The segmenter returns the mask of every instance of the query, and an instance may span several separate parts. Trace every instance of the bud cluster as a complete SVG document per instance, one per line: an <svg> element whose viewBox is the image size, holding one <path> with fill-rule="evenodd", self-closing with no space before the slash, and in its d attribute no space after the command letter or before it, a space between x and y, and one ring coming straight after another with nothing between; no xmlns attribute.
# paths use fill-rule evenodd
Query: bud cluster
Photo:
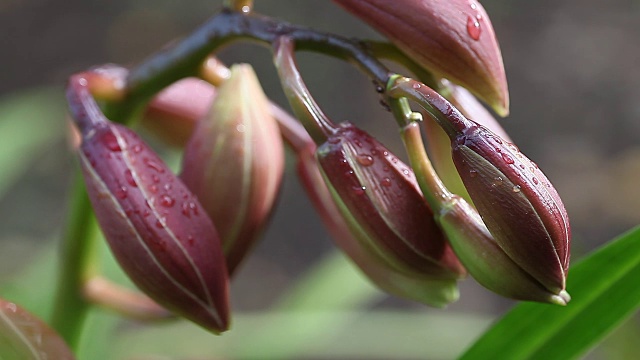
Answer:
<svg viewBox="0 0 640 360"><path fill-rule="evenodd" d="M155 302L217 334L229 329L229 281L261 235L275 206L285 168L284 141L297 153L299 174L306 191L338 245L373 283L391 294L435 306L443 306L459 298L457 282L469 273L484 286L506 297L566 305L570 298L564 287L569 266L570 230L567 214L557 192L542 172L512 144L493 116L477 101L477 96L503 115L508 113L508 92L501 56L488 16L478 2L459 1L405 0L396 2L376 0L334 0L338 4L370 24L438 80L436 91L415 80L391 75L386 90L380 88L398 121L411 165L407 165L372 136L348 122L333 123L316 104L301 78L294 58L295 42L286 32L277 33L273 41L275 62L286 97L303 127L268 101L250 65L233 65L230 70L214 59L207 62L214 85L192 78L178 81L153 98L143 113L142 124L169 144L184 148L181 174L175 175L164 162L134 131L105 117L93 96L117 102L122 93L110 90L109 81L124 82L128 71L112 66L72 76L66 93L81 140L77 150L87 190L99 223L116 259L134 283ZM424 107L429 152L435 160L436 172L427 156L416 114L409 109L408 99Z"/></svg>

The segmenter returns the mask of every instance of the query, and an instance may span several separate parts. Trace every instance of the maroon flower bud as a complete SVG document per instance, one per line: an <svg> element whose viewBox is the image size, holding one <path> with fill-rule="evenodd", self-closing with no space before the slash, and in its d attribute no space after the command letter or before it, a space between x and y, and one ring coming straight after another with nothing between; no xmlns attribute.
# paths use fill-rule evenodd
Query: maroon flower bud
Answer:
<svg viewBox="0 0 640 360"><path fill-rule="evenodd" d="M67 94L73 116L82 136L79 154L89 196L101 227L115 257L134 283L156 302L170 310L216 333L226 330L229 324L228 284L226 268L216 230L198 201L178 178L171 172L160 158L134 133L126 127L108 122L87 90L85 79L80 74L72 77Z"/></svg>
<svg viewBox="0 0 640 360"><path fill-rule="evenodd" d="M487 227L500 247L514 262L551 292L557 294L563 292L569 264L570 242L571 233L567 213L558 194L544 174L538 169L537 165L520 153L517 147L496 135L489 129L466 118L452 105L433 90L413 80L393 77L389 91L392 96L406 96L418 102L438 123L451 139L453 161L473 202Z"/></svg>
<svg viewBox="0 0 640 360"><path fill-rule="evenodd" d="M231 67L231 75L218 89L218 94L213 103L209 114L200 120L194 133L185 150L181 178L199 199L218 229L229 271L232 274L259 237L271 213L279 191L284 167L284 146L277 123L271 114L270 104L260 85L256 75L250 65L242 64Z"/></svg>
<svg viewBox="0 0 640 360"><path fill-rule="evenodd" d="M399 271L414 272L430 275L435 279L455 279L463 276L465 271L446 242L442 233L436 224L431 211L420 191L411 169L395 157L381 144L363 131L349 124L342 124L317 151L318 163L335 201L353 232L364 247L370 249L392 267Z"/></svg>
<svg viewBox="0 0 640 360"><path fill-rule="evenodd" d="M468 127L464 129L453 139L452 152L453 160L468 191L483 220L500 246L515 262L552 292L557 292L565 289L565 280L569 264L570 240L570 227L567 214L559 195L546 177L533 162L520 153L516 146L502 139L486 128L470 121Z"/></svg>
<svg viewBox="0 0 640 360"><path fill-rule="evenodd" d="M430 274L408 271L404 266L399 270L377 254L375 250L367 246L360 239L365 235L361 232L352 231L348 223L348 219L344 218L335 203L319 169L315 153L315 146L298 149L298 173L304 187L330 233L338 246L357 266L366 277L382 290L399 297L416 301L435 307L442 307L457 300L459 296L456 279L436 279Z"/></svg>
<svg viewBox="0 0 640 360"><path fill-rule="evenodd" d="M504 116L508 114L509 100L506 77L500 51L491 22L483 7L477 1L457 0L444 1L428 0L401 0L397 1L379 0L333 0L337 3L366 22L385 36L409 56L440 77L446 78L465 87L487 103L498 113Z"/></svg>
<svg viewBox="0 0 640 360"><path fill-rule="evenodd" d="M59 335L42 321L26 311L14 303L0 299L0 359L43 359L72 360L75 358L73 354Z"/></svg>

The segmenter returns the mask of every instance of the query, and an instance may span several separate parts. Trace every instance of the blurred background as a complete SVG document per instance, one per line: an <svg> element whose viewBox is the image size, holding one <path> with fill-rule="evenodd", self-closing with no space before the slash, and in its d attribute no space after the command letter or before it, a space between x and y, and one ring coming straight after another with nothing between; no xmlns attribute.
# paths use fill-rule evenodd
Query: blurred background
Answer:
<svg viewBox="0 0 640 360"><path fill-rule="evenodd" d="M573 233L573 260L640 223L640 102L640 0L595 1L591 0L484 0L483 4L492 20L504 57L511 99L511 116L500 121L520 149L540 166L559 191L569 212ZM66 144L65 102L61 91L68 75L102 62L134 65L164 45L189 33L206 20L221 5L221 1L134 0L0 0L0 139L11 151L0 154L0 163L11 176L0 177L0 281L9 279L39 257L42 249L51 248L62 228L75 161ZM255 313L269 308L335 249L296 180L293 171L288 172L274 219L258 247L233 282L232 293L235 312ZM402 157L402 146L392 117L381 108L369 80L348 65L318 54L299 54L300 69L317 100L334 120L347 120L362 126ZM461 299L443 311L380 295L365 305L372 312L420 313L451 332L450 348L428 358L451 358L457 354L495 318L507 310L513 303L486 291L471 279L461 282ZM256 0L254 10L300 24L353 37L378 38L377 34L328 1ZM278 103L285 104L268 50L252 45L233 45L220 53L225 63L249 62L256 68L267 94ZM640 350L637 340L640 325L636 316L587 357L593 359L624 359ZM401 341L392 327L387 333L371 334ZM429 344L430 340L416 336L410 346ZM409 353L396 358L415 358ZM325 327L328 334L339 330ZM305 358L325 358L317 354ZM461 336L456 329L468 330ZM342 296L337 287L334 296ZM433 326L425 319L424 327Z"/></svg>

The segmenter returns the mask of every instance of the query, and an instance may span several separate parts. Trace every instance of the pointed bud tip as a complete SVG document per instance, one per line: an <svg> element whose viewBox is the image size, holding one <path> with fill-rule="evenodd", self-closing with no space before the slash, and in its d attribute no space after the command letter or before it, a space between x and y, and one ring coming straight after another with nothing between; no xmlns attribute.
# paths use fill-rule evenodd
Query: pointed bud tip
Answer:
<svg viewBox="0 0 640 360"><path fill-rule="evenodd" d="M565 290L561 290L558 295L552 295L549 299L549 303L557 305L565 306L570 302L571 298L571 297Z"/></svg>

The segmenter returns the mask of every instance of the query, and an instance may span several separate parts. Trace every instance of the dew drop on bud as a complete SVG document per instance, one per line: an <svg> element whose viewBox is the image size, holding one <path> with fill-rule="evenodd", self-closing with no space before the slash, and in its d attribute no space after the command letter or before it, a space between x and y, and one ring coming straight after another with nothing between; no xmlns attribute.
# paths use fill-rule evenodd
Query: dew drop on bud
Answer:
<svg viewBox="0 0 640 360"><path fill-rule="evenodd" d="M478 173L477 171L472 169L472 170L469 171L469 174L471 178L473 178L477 177Z"/></svg>
<svg viewBox="0 0 640 360"><path fill-rule="evenodd" d="M358 163L364 166L369 166L373 164L374 160L372 156L368 155L358 155L357 158L356 157Z"/></svg>
<svg viewBox="0 0 640 360"><path fill-rule="evenodd" d="M125 172L125 178L128 184L134 187L137 187L137 184L132 174L131 170L127 169Z"/></svg>
<svg viewBox="0 0 640 360"><path fill-rule="evenodd" d="M116 191L116 196L120 199L122 200L127 198L127 188L123 186L120 186Z"/></svg>
<svg viewBox="0 0 640 360"><path fill-rule="evenodd" d="M475 40L478 40L480 36L481 32L480 22L477 18L470 16L468 16L467 23L467 31L471 38Z"/></svg>
<svg viewBox="0 0 640 360"><path fill-rule="evenodd" d="M364 186L357 186L353 187L353 190L356 195L363 195L365 193L366 187Z"/></svg>
<svg viewBox="0 0 640 360"><path fill-rule="evenodd" d="M535 185L536 183L536 186L539 182L537 178L535 177L532 178L532 179Z"/></svg>
<svg viewBox="0 0 640 360"><path fill-rule="evenodd" d="M415 89L419 89L421 86L421 84L417 83L415 83L411 86Z"/></svg>
<svg viewBox="0 0 640 360"><path fill-rule="evenodd" d="M143 161L144 164L148 166L147 167L156 171L160 173L164 173L165 171L163 167L158 163L153 160L148 158L144 158Z"/></svg>
<svg viewBox="0 0 640 360"><path fill-rule="evenodd" d="M521 191L521 189L520 185L515 185L512 190L515 193L517 193Z"/></svg>
<svg viewBox="0 0 640 360"><path fill-rule="evenodd" d="M159 200L160 205L164 206L165 207L171 207L174 205L175 201L171 196L165 194L160 197L160 202Z"/></svg>
<svg viewBox="0 0 640 360"><path fill-rule="evenodd" d="M504 161L508 164L513 164L514 162L513 158L509 155L505 153L502 153L502 157Z"/></svg>
<svg viewBox="0 0 640 360"><path fill-rule="evenodd" d="M102 136L101 141L105 147L106 146L109 150L116 152L118 152L123 151L122 150L118 141L116 137L113 133L109 132L107 132Z"/></svg>
<svg viewBox="0 0 640 360"><path fill-rule="evenodd" d="M381 180L381 185L384 187L390 187L392 184L392 182L390 178L386 177Z"/></svg>

